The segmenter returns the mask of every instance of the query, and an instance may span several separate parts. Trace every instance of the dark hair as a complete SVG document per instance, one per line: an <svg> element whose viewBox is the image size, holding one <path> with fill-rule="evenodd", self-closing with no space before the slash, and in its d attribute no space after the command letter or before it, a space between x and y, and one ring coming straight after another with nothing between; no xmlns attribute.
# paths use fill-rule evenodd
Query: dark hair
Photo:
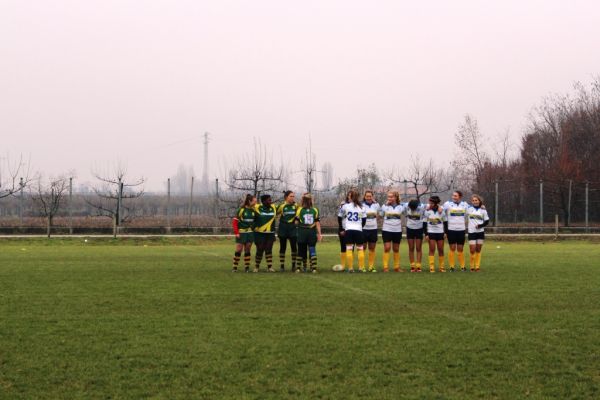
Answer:
<svg viewBox="0 0 600 400"><path fill-rule="evenodd" d="M251 205L250 204L255 197L253 194L246 194L243 204L243 207L247 207Z"/></svg>
<svg viewBox="0 0 600 400"><path fill-rule="evenodd" d="M429 197L429 201L435 204L436 205L438 205L441 201L440 197L436 195Z"/></svg>
<svg viewBox="0 0 600 400"><path fill-rule="evenodd" d="M287 190L283 192L284 198L285 199L287 199L288 198L290 194L294 193L294 192L290 190Z"/></svg>
<svg viewBox="0 0 600 400"><path fill-rule="evenodd" d="M302 196L301 202L301 206L304 208L310 208L313 206L313 202L312 195L309 193L304 193Z"/></svg>
<svg viewBox="0 0 600 400"><path fill-rule="evenodd" d="M455 190L454 193L458 194L461 199L463 196L463 195L462 191L458 190Z"/></svg>
<svg viewBox="0 0 600 400"><path fill-rule="evenodd" d="M263 203L272 197L268 194L264 194L260 196L261 203Z"/></svg>
<svg viewBox="0 0 600 400"><path fill-rule="evenodd" d="M408 206L412 211L416 210L420 203L418 199L411 199L408 204Z"/></svg>
<svg viewBox="0 0 600 400"><path fill-rule="evenodd" d="M368 194L374 195L374 192L371 190L366 190L364 193L363 198Z"/></svg>
<svg viewBox="0 0 600 400"><path fill-rule="evenodd" d="M350 197L351 202L355 204L356 206L360 206L359 192L356 190L351 190L347 193Z"/></svg>

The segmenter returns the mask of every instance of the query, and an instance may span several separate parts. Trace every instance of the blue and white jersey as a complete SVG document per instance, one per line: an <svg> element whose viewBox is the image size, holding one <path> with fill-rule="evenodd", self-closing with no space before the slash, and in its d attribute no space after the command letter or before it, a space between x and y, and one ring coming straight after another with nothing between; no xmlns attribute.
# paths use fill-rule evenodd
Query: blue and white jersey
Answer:
<svg viewBox="0 0 600 400"><path fill-rule="evenodd" d="M366 212L362 206L358 206L353 203L345 203L341 208L339 212L338 216L343 218L345 222L344 229L347 230L351 230L362 231L362 218L366 218Z"/></svg>
<svg viewBox="0 0 600 400"><path fill-rule="evenodd" d="M448 201L444 203L443 208L445 214L448 222L448 230L457 231L463 231L466 229L467 211L469 204L463 201L456 203L452 201Z"/></svg>
<svg viewBox="0 0 600 400"><path fill-rule="evenodd" d="M404 214L406 217L406 225L407 229L423 229L424 216L427 206L422 204L419 205L415 210L411 210L406 203L404 210Z"/></svg>
<svg viewBox="0 0 600 400"><path fill-rule="evenodd" d="M374 230L378 229L377 221L377 217L380 209L379 203L375 202L370 203L362 202L362 206L365 211L367 220L365 225L362 229L369 230Z"/></svg>
<svg viewBox="0 0 600 400"><path fill-rule="evenodd" d="M382 231L391 232L395 233L402 232L402 225L401 218L403 214L405 207L404 205L390 205L386 204L380 207L379 215L383 217L383 222Z"/></svg>
<svg viewBox="0 0 600 400"><path fill-rule="evenodd" d="M446 220L446 214L442 208L438 207L437 211L429 209L424 212L424 221L427 222L427 229L428 233L444 233L444 224L443 224Z"/></svg>
<svg viewBox="0 0 600 400"><path fill-rule="evenodd" d="M478 228L478 226L489 220L489 216L486 209L479 207L475 207L471 205L467 208L468 222L468 233L477 233L484 232L484 228Z"/></svg>
<svg viewBox="0 0 600 400"><path fill-rule="evenodd" d="M345 204L349 204L347 203L341 203L339 206L337 213L338 216L341 217L342 212L342 208ZM346 221L344 217L342 220L342 227L345 231L346 227Z"/></svg>

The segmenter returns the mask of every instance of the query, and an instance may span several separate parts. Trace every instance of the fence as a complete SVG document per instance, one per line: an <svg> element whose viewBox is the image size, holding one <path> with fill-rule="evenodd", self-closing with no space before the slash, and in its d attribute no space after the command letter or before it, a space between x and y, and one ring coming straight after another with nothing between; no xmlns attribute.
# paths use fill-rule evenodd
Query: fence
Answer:
<svg viewBox="0 0 600 400"><path fill-rule="evenodd" d="M208 193L191 190L187 194L171 193L169 184L164 192L146 194L140 198L128 200L129 211L116 222L109 217L100 215L88 200L96 194L90 193L69 193L63 202L60 210L53 223L53 233L118 233L222 233L230 231L230 219L238 205L241 194L220 190L216 181L214 189ZM554 233L557 215L561 233L600 233L600 183L569 180L559 182L555 181L521 182L506 180L498 180L477 191L483 196L492 220L489 231L499 233L520 233L543 232ZM0 233L6 234L19 233L45 233L46 219L42 217L32 195L25 189L12 196L0 200ZM333 232L337 226L336 212L342 197L333 190L315 193L315 202L321 211L324 232ZM374 190L376 199L383 204L389 186L381 186ZM404 200L416 196L405 186L401 185L398 190ZM451 190L437 193L444 200L451 198ZM465 200L469 199L470 193L465 193ZM426 196L420 199L426 201Z"/></svg>

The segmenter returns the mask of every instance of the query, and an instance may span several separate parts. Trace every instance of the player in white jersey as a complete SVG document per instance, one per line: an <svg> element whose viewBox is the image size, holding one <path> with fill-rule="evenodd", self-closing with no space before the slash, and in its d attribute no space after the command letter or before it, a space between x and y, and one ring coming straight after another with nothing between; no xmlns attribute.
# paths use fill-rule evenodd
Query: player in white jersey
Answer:
<svg viewBox="0 0 600 400"><path fill-rule="evenodd" d="M343 233L345 229L345 219L340 216L342 207L346 204L350 202L350 191L346 195L345 201L339 205L338 212L338 236L340 244L340 264L342 267L342 269L345 269L346 259L347 261L346 252L346 246L345 239Z"/></svg>
<svg viewBox="0 0 600 400"><path fill-rule="evenodd" d="M465 271L465 259L463 250L465 241L467 213L468 203L462 200L463 193L457 190L453 192L451 200L444 203L443 208L447 218L446 231L448 241L450 249L448 258L449 262L450 271L453 272L455 268L455 254L458 254L459 264L462 271Z"/></svg>
<svg viewBox="0 0 600 400"><path fill-rule="evenodd" d="M468 234L470 253L470 270L477 272L480 270L481 252L485 237L484 229L489 223L489 217L484 205L482 197L476 194L471 197L471 204L468 208Z"/></svg>
<svg viewBox="0 0 600 400"><path fill-rule="evenodd" d="M355 246L357 250L358 260L358 265L361 272L366 272L365 265L363 228L366 223L366 213L359 200L359 195L357 190L352 190L349 192L350 202L342 206L338 215L345 220L345 225L344 230L341 234L344 238L346 245L346 254L347 260L346 262L349 272L354 272L353 263L353 251Z"/></svg>
<svg viewBox="0 0 600 400"><path fill-rule="evenodd" d="M400 266L400 256L399 249L402 238L402 224L401 220L404 210L404 206L400 204L400 194L396 191L391 191L387 193L387 200L386 204L380 207L379 214L383 217L382 236L384 244L383 265L383 272L389 272L389 262L390 250L393 249L394 267L394 272L403 272Z"/></svg>
<svg viewBox="0 0 600 400"><path fill-rule="evenodd" d="M363 229L364 238L368 248L368 268L369 272L376 272L374 265L375 263L375 254L376 244L378 240L378 227L377 218L379 213L380 207L379 203L374 200L374 196L372 190L368 190L364 193L362 206L365 211L367 220Z"/></svg>
<svg viewBox="0 0 600 400"><path fill-rule="evenodd" d="M429 243L429 267L431 273L435 272L435 253L436 247L438 252L439 270L441 272L445 272L444 259L444 222L446 222L446 216L440 204L441 200L438 196L431 196L429 199L429 206L424 213L424 219L423 226L425 233L425 238Z"/></svg>
<svg viewBox="0 0 600 400"><path fill-rule="evenodd" d="M423 223L426 206L420 203L419 199L412 199L404 209L404 214L406 218L406 225L407 239L409 250L409 256L411 272L421 272L422 264L422 245L424 230Z"/></svg>

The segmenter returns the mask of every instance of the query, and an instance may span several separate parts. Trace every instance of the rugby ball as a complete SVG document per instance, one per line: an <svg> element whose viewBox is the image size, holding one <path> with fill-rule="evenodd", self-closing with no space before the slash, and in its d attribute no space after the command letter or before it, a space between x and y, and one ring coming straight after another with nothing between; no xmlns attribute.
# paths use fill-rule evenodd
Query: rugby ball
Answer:
<svg viewBox="0 0 600 400"><path fill-rule="evenodd" d="M335 272L340 272L344 271L344 267L340 264L337 264L333 266L332 269Z"/></svg>

